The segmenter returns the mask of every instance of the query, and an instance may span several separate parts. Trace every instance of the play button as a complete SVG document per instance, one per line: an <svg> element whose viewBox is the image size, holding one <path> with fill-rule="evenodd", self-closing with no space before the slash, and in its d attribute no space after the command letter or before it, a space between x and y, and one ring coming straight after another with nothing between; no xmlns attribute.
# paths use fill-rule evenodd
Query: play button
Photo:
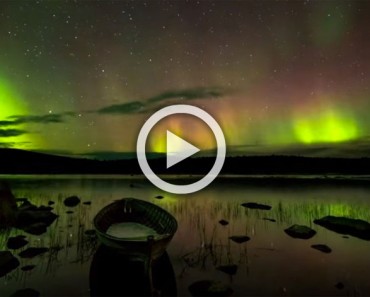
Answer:
<svg viewBox="0 0 370 297"><path fill-rule="evenodd" d="M173 133L167 130L167 150L166 154L167 160L167 169L189 157L200 151L198 148L186 141L179 137Z"/></svg>
<svg viewBox="0 0 370 297"><path fill-rule="evenodd" d="M142 127L138 136L136 150L138 163L145 176L156 186L164 191L176 194L189 194L201 190L212 182L220 172L224 164L226 152L226 142L221 128L213 117L205 111L197 107L190 105L185 105L181 104L168 106L161 109L149 117ZM153 172L146 158L146 142L149 134L154 126L165 117L170 116L176 114L185 114L193 116L207 124L212 131L217 145L217 151L214 164L210 171L201 179L193 183L184 185L172 184L162 179ZM193 145L171 132L167 130L167 150L166 154L167 160L167 169L200 151Z"/></svg>

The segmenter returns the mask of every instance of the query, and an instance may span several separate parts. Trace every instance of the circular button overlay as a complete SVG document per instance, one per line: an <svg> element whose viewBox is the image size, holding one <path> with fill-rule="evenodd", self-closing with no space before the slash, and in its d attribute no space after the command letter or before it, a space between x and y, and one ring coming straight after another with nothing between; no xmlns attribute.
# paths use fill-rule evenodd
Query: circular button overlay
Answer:
<svg viewBox="0 0 370 297"><path fill-rule="evenodd" d="M168 192L175 194L187 194L197 192L210 184L217 176L220 172L224 164L226 153L226 144L223 132L216 120L209 114L200 108L190 105L178 104L180 105L172 105L161 109L153 114L145 123L142 127L138 136L136 149L138 162L141 169L144 174L151 182L153 184L162 190ZM175 114L187 114L195 116L206 123L210 128L214 134L217 145L217 153L215 162L208 174L198 181L191 184L183 185L177 185L169 183L163 180L154 173L150 167L146 158L146 144L147 138L152 128L161 120L166 117Z"/></svg>

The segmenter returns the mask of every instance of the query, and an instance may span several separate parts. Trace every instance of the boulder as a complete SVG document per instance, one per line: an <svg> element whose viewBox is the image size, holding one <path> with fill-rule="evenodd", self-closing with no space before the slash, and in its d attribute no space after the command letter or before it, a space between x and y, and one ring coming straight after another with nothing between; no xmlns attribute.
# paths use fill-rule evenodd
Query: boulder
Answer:
<svg viewBox="0 0 370 297"><path fill-rule="evenodd" d="M38 209L36 205L34 205L29 201L27 200L23 202L18 208L18 212L21 212L29 210L36 210Z"/></svg>
<svg viewBox="0 0 370 297"><path fill-rule="evenodd" d="M51 211L52 208L47 206L42 206L38 207L27 201L22 204L18 209L17 213L17 217L15 227L33 235L40 235L46 232L48 226L49 226L55 221L58 216Z"/></svg>
<svg viewBox="0 0 370 297"><path fill-rule="evenodd" d="M315 244L310 246L312 247L312 248L320 251L324 253L331 253L332 251L332 249L326 245L324 244Z"/></svg>
<svg viewBox="0 0 370 297"><path fill-rule="evenodd" d="M370 223L363 220L344 217L328 216L319 219L314 220L314 223L323 227L329 230L340 234L349 235L365 240L370 240Z"/></svg>
<svg viewBox="0 0 370 297"><path fill-rule="evenodd" d="M225 226L229 224L229 222L223 219L222 218L219 222L219 224L222 224L220 225Z"/></svg>
<svg viewBox="0 0 370 297"><path fill-rule="evenodd" d="M294 238L303 239L309 239L316 235L316 231L306 226L300 225L295 224L288 228L284 230L285 232L285 233Z"/></svg>
<svg viewBox="0 0 370 297"><path fill-rule="evenodd" d="M74 207L78 205L79 203L80 205L81 200L76 196L72 196L67 198L64 200L64 205L68 207Z"/></svg>
<svg viewBox="0 0 370 297"><path fill-rule="evenodd" d="M271 218L265 218L267 217L261 219L263 219L263 220L272 222L276 222L276 220Z"/></svg>
<svg viewBox="0 0 370 297"><path fill-rule="evenodd" d="M55 202L53 201L49 201L48 204L50 206L55 204Z"/></svg>
<svg viewBox="0 0 370 297"><path fill-rule="evenodd" d="M22 230L27 233L33 235L41 235L45 233L46 233L48 225L47 225L44 223L36 223L26 226L23 227Z"/></svg>
<svg viewBox="0 0 370 297"><path fill-rule="evenodd" d="M16 215L17 205L16 200L10 189L9 185L5 182L0 182L0 210L1 208L0 217L0 229L9 227L13 225L16 219Z"/></svg>
<svg viewBox="0 0 370 297"><path fill-rule="evenodd" d="M271 210L272 207L268 205L262 204L251 202L247 203L240 204L242 205L242 206L250 209L267 210Z"/></svg>
<svg viewBox="0 0 370 297"><path fill-rule="evenodd" d="M86 201L82 203L85 205L90 205L93 203L90 201Z"/></svg>
<svg viewBox="0 0 370 297"><path fill-rule="evenodd" d="M233 292L233 291L230 286L227 285L217 281L205 280L201 280L203 281L198 281L190 285L188 288L192 296L230 296Z"/></svg>
<svg viewBox="0 0 370 297"><path fill-rule="evenodd" d="M16 236L14 237L10 237L7 242L7 248L10 249L19 249L23 247L28 244L28 241L26 240L24 236Z"/></svg>
<svg viewBox="0 0 370 297"><path fill-rule="evenodd" d="M344 288L344 284L342 282L338 282L335 286L338 290L342 290Z"/></svg>
<svg viewBox="0 0 370 297"><path fill-rule="evenodd" d="M53 223L58 216L49 210L35 209L37 210L30 210L22 211L18 212L17 223L18 226L22 226L31 224L35 223L39 223L41 222L49 226Z"/></svg>
<svg viewBox="0 0 370 297"><path fill-rule="evenodd" d="M159 200L164 198L164 196L160 195L155 196L156 199L160 199Z"/></svg>
<svg viewBox="0 0 370 297"><path fill-rule="evenodd" d="M234 235L236 236L230 236L229 239L239 244L244 243L250 240L250 237L242 235L243 236L238 236Z"/></svg>
<svg viewBox="0 0 370 297"><path fill-rule="evenodd" d="M20 257L23 258L33 258L37 256L45 253L49 251L49 249L47 248L42 248L30 247L32 248L28 248L20 253L19 254Z"/></svg>
<svg viewBox="0 0 370 297"><path fill-rule="evenodd" d="M18 267L20 264L19 260L15 257L13 256L11 252L7 251L0 251L0 277L2 277L6 275Z"/></svg>
<svg viewBox="0 0 370 297"><path fill-rule="evenodd" d="M229 264L231 265L222 265L217 267L217 270L224 272L226 274L231 275L235 275L237 273L238 267L238 266L234 264Z"/></svg>

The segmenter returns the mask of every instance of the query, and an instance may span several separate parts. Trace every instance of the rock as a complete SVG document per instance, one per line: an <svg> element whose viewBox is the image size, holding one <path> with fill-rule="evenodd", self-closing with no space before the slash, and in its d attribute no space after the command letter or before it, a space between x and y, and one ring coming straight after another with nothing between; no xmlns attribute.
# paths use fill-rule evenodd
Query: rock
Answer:
<svg viewBox="0 0 370 297"><path fill-rule="evenodd" d="M246 236L230 236L229 239L239 244L246 242L250 240L250 237Z"/></svg>
<svg viewBox="0 0 370 297"><path fill-rule="evenodd" d="M28 248L20 253L19 254L20 257L23 258L33 258L37 256L45 253L49 251L49 249L47 248L40 248L30 247L32 248Z"/></svg>
<svg viewBox="0 0 370 297"><path fill-rule="evenodd" d="M337 289L342 290L344 288L344 284L342 282L338 282L335 286Z"/></svg>
<svg viewBox="0 0 370 297"><path fill-rule="evenodd" d="M320 219L314 220L314 223L323 227L327 229L335 232L340 234L349 235L365 240L370 240L370 223L363 220L344 217L327 216Z"/></svg>
<svg viewBox="0 0 370 297"><path fill-rule="evenodd" d="M193 283L188 288L192 296L230 296L233 292L233 290L227 285L220 282L207 280L204 280Z"/></svg>
<svg viewBox="0 0 370 297"><path fill-rule="evenodd" d="M28 198L16 198L16 202L23 202L21 203L28 201Z"/></svg>
<svg viewBox="0 0 370 297"><path fill-rule="evenodd" d="M314 244L316 245L311 245L312 248L320 251L324 253L331 253L332 251L332 249L326 245L324 244Z"/></svg>
<svg viewBox="0 0 370 297"><path fill-rule="evenodd" d="M42 205L37 209L40 211L52 211L53 209L53 207L48 206L44 206Z"/></svg>
<svg viewBox="0 0 370 297"><path fill-rule="evenodd" d="M49 201L48 204L50 206L55 204L55 202L53 201Z"/></svg>
<svg viewBox="0 0 370 297"><path fill-rule="evenodd" d="M231 265L226 265L218 266L217 269L218 270L223 272L229 275L235 275L237 273L238 267L238 266L234 264L229 264Z"/></svg>
<svg viewBox="0 0 370 297"><path fill-rule="evenodd" d="M16 228L23 230L28 233L35 235L39 235L45 233L48 226L49 226L55 221L58 216L52 212L51 212L49 207L43 206L38 207L29 203L23 203L21 207L18 208L16 224Z"/></svg>
<svg viewBox="0 0 370 297"><path fill-rule="evenodd" d="M25 271L30 271L34 269L36 266L34 265L27 265L22 267L21 266L21 270L27 272Z"/></svg>
<svg viewBox="0 0 370 297"><path fill-rule="evenodd" d="M264 220L272 222L276 222L276 220L271 218L261 218Z"/></svg>
<svg viewBox="0 0 370 297"><path fill-rule="evenodd" d="M268 205L267 205L251 202L247 203L240 204L244 207L252 209L266 210L270 210L272 207Z"/></svg>
<svg viewBox="0 0 370 297"><path fill-rule="evenodd" d="M40 295L40 293L39 292L35 290L30 288L26 288L26 289L19 290L12 294L10 297L39 297Z"/></svg>
<svg viewBox="0 0 370 297"><path fill-rule="evenodd" d="M159 195L154 197L157 199L163 199L165 197L163 196Z"/></svg>
<svg viewBox="0 0 370 297"><path fill-rule="evenodd" d="M75 212L71 211L66 211L66 214L73 214Z"/></svg>
<svg viewBox="0 0 370 297"><path fill-rule="evenodd" d="M86 201L82 203L85 205L90 205L93 203L90 201Z"/></svg>
<svg viewBox="0 0 370 297"><path fill-rule="evenodd" d="M18 267L20 264L19 260L15 257L13 256L11 252L7 251L0 251L0 277L2 277L6 275Z"/></svg>
<svg viewBox="0 0 370 297"><path fill-rule="evenodd" d="M10 249L19 249L23 247L28 244L28 241L23 237L25 236L17 236L15 237L10 237L7 242L7 248Z"/></svg>
<svg viewBox="0 0 370 297"><path fill-rule="evenodd" d="M306 226L300 225L296 225L296 224L284 230L285 232L285 233L294 238L303 239L309 239L313 237L316 233L316 231Z"/></svg>
<svg viewBox="0 0 370 297"><path fill-rule="evenodd" d="M68 207L74 207L78 205L79 203L80 205L81 200L76 196L72 196L67 198L64 200L64 205Z"/></svg>
<svg viewBox="0 0 370 297"><path fill-rule="evenodd" d="M44 223L36 223L31 225L23 227L23 229L22 230L27 233L33 235L40 235L46 233L48 225L47 225Z"/></svg>
<svg viewBox="0 0 370 297"><path fill-rule="evenodd" d="M34 205L29 201L27 200L23 202L18 208L18 212L21 212L29 210L36 210L38 209L36 205Z"/></svg>
<svg viewBox="0 0 370 297"><path fill-rule="evenodd" d="M342 235L342 238L347 239L349 239L349 236L344 235L343 237Z"/></svg>
<svg viewBox="0 0 370 297"><path fill-rule="evenodd" d="M4 182L0 182L0 210L1 208L0 215L0 229L2 228L6 228L14 225L16 218L17 205L16 200L10 189L9 185L8 184Z"/></svg>
<svg viewBox="0 0 370 297"><path fill-rule="evenodd" d="M223 219L222 218L219 222L219 224L222 224L220 225L225 226L229 224L229 222Z"/></svg>

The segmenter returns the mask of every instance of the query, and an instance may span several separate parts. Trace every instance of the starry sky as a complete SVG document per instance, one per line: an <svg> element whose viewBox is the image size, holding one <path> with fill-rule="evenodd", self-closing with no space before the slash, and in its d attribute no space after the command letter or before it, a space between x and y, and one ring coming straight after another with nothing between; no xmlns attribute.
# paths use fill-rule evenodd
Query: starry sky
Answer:
<svg viewBox="0 0 370 297"><path fill-rule="evenodd" d="M203 108L218 121L224 132L230 154L247 155L279 154L353 157L370 156L370 17L370 2L364 1L332 1L0 1L0 147L107 158L134 151L139 130L147 118L159 108L173 104L191 104ZM215 144L207 128L187 116L173 116L160 123L152 132L148 141L148 150L162 153L165 149L165 130L168 129L206 150L211 150Z"/></svg>

